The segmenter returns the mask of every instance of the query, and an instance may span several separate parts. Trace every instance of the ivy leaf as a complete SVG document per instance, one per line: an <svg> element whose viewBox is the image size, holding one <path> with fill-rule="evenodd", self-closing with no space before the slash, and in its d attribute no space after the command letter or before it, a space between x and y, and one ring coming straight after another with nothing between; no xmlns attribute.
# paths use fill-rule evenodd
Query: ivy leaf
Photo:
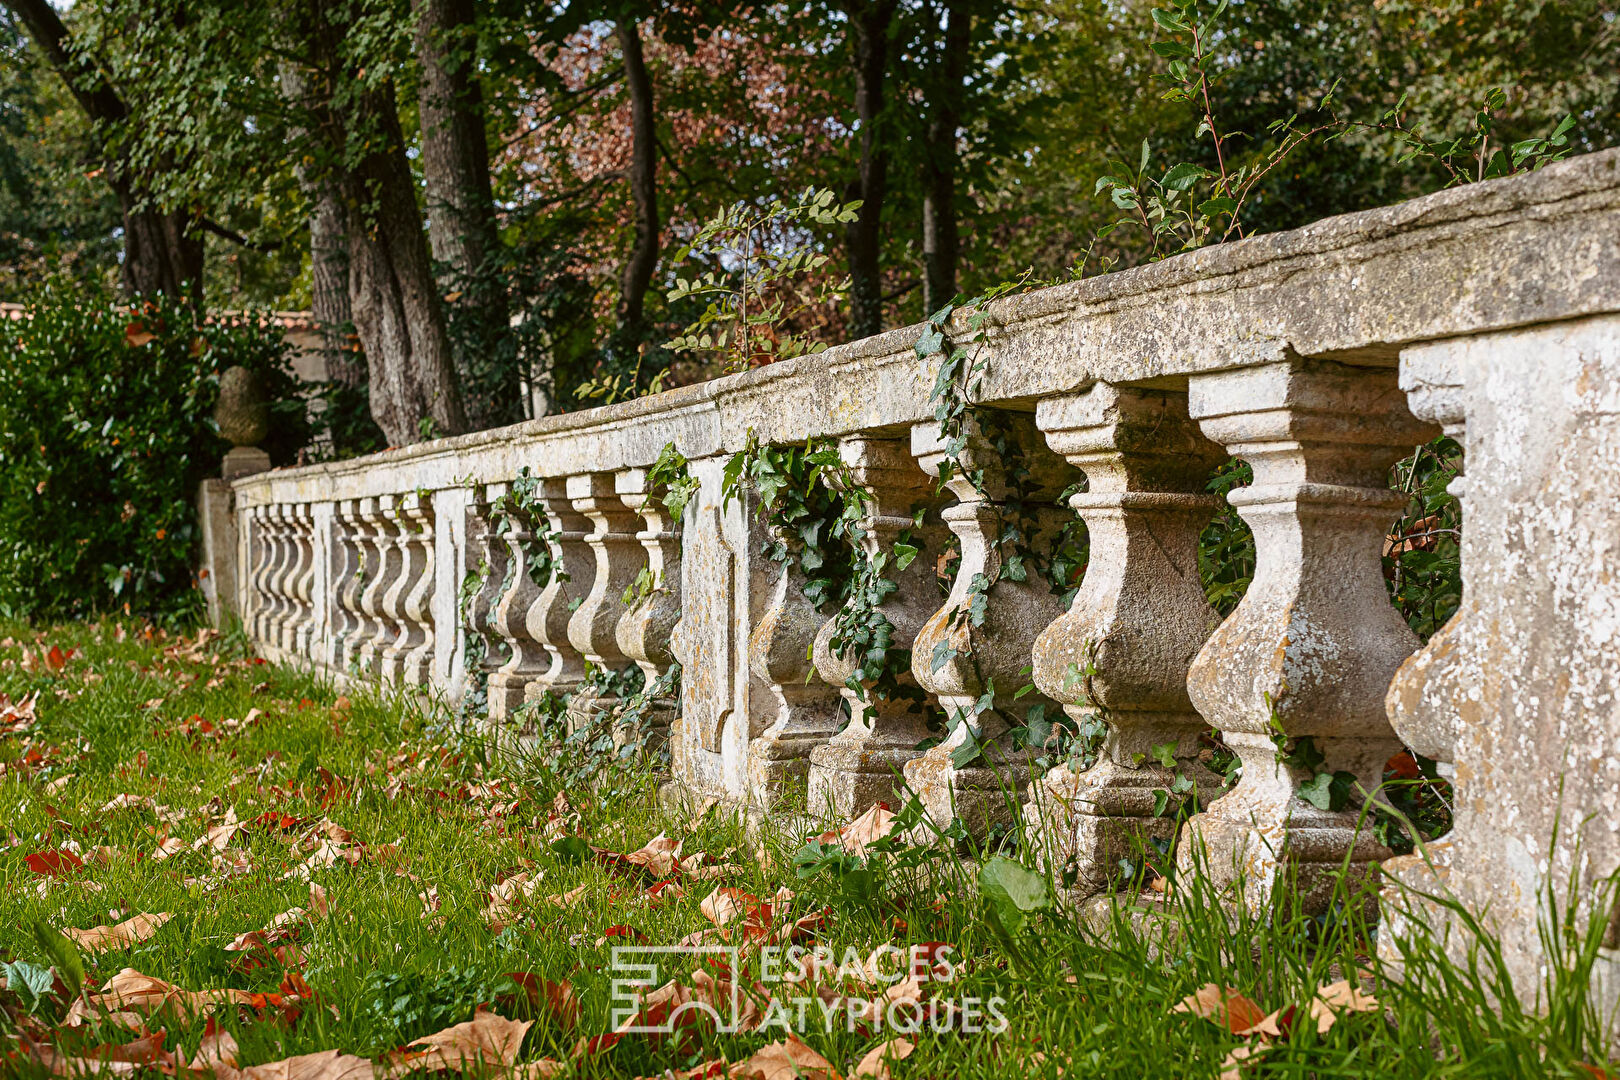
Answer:
<svg viewBox="0 0 1620 1080"><path fill-rule="evenodd" d="M1045 876L1035 872L1010 859L998 855L984 863L979 874L980 892L993 922L1009 936L1021 932L1026 926L1031 915L1051 909L1052 901Z"/></svg>
<svg viewBox="0 0 1620 1080"><path fill-rule="evenodd" d="M49 994L53 986L53 969L32 964L24 960L0 964L0 975L4 976L10 989L23 999L29 1013L33 1014L45 996Z"/></svg>
<svg viewBox="0 0 1620 1080"><path fill-rule="evenodd" d="M1355 775L1344 770L1332 773L1322 772L1317 774L1309 781L1301 786L1298 791L1300 798L1319 809L1326 811L1338 811L1346 808L1355 779Z"/></svg>
<svg viewBox="0 0 1620 1080"><path fill-rule="evenodd" d="M971 733L967 733L963 744L954 749L949 756L954 767L961 769L966 767L981 756L981 746Z"/></svg>
<svg viewBox="0 0 1620 1080"><path fill-rule="evenodd" d="M952 647L946 639L937 642L930 659L931 667L931 674L939 672L945 665L958 655L956 650Z"/></svg>
<svg viewBox="0 0 1620 1080"><path fill-rule="evenodd" d="M1170 799L1170 793L1163 789L1156 789L1152 792L1154 801L1153 817L1164 817L1168 808Z"/></svg>
<svg viewBox="0 0 1620 1080"><path fill-rule="evenodd" d="M1174 769L1176 765L1174 753L1177 744L1173 742L1167 742L1154 745L1151 750L1151 757L1164 767L1168 769Z"/></svg>
<svg viewBox="0 0 1620 1080"><path fill-rule="evenodd" d="M896 569L903 571L911 564L919 552L919 548L910 544L896 542L892 548L896 557Z"/></svg>
<svg viewBox="0 0 1620 1080"><path fill-rule="evenodd" d="M943 352L945 338L942 330L931 323L919 337L914 346L914 352L919 359L924 359Z"/></svg>

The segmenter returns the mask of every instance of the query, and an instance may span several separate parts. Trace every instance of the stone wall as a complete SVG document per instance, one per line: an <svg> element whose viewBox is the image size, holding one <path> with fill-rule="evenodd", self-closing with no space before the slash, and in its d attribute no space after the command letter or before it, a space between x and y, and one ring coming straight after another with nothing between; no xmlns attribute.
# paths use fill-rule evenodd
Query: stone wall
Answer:
<svg viewBox="0 0 1620 1080"><path fill-rule="evenodd" d="M930 400L939 357L917 358L918 326L655 397L336 463L235 480L236 598L252 637L269 658L462 694L470 640L479 643L496 723L542 693L577 690L588 664L683 670L671 748L675 779L690 790L764 808L805 801L851 815L906 781L934 814L986 828L1008 783L1027 794L1031 844L1075 866L1081 890L1104 888L1117 855L1142 835L1170 839L1151 797L1171 773L1143 751L1169 741L1202 809L1183 829L1181 852L1201 844L1236 902L1262 904L1287 869L1318 904L1339 865L1387 870L1385 948L1417 919L1442 928L1442 913L1399 887L1446 888L1497 926L1526 994L1538 972L1537 897L1574 876L1583 911L1620 862L1620 556L1620 152L1602 152L1545 169L1007 299L992 309L980 406L1010 446L967 431L961 453L984 469L984 483L934 486L944 453ZM922 752L916 713L863 701L794 572L762 554L769 537L749 501L723 495L724 464L748 443L797 444L831 438L865 500L866 542L877 551L908 527L961 542L954 589L943 603L920 559L880 606L914 663L901 677L919 699L945 705L1012 688L1025 666L1052 708L1104 710L1111 728L1101 761L1087 772L1030 777L1028 761L955 767L949 745ZM1378 555L1402 501L1386 488L1388 467L1443 429L1466 441L1468 456L1463 608L1424 648L1388 604ZM1392 859L1349 811L1320 811L1296 795L1308 775L1276 762L1275 732L1314 739L1330 769L1350 772L1370 789L1402 742L1442 762L1456 783L1456 827L1428 858ZM957 631L950 612L997 553L988 521L1005 494L1010 460L1034 479L1034 529L1056 528L1076 512L1091 531L1090 567L1066 611L1045 591L1001 580L986 597L992 630L963 638L980 664L921 662ZM1195 568L1198 531L1218 505L1202 488L1210 466L1231 455L1251 463L1255 481L1228 496L1257 537L1256 575L1242 603L1223 621L1205 602ZM648 473L666 446L682 453L699 485L680 521L671 520ZM1224 796L1197 762L1197 733L1209 726L1244 759L1243 780ZM538 543L565 572L540 584L518 569ZM621 595L643 566L658 571L655 594L628 608ZM531 515L496 514L520 485ZM1088 485L1065 509L1055 494L1081 475Z"/></svg>

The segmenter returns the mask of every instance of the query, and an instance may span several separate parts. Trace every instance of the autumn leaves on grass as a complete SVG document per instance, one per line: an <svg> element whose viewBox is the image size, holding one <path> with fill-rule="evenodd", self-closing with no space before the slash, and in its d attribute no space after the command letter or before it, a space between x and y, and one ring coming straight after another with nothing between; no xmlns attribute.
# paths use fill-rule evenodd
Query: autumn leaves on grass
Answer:
<svg viewBox="0 0 1620 1080"><path fill-rule="evenodd" d="M1276 1042L1288 1039L1300 1022L1312 1024L1319 1034L1325 1034L1345 1014L1377 1011L1378 1001L1346 979L1320 987L1305 1005L1302 1018L1300 1006L1288 1004L1268 1014L1252 1000L1233 988L1207 984L1172 1007L1171 1013L1188 1013L1211 1021L1234 1035L1255 1039L1231 1049L1222 1065L1221 1080L1241 1080L1241 1065L1264 1055Z"/></svg>

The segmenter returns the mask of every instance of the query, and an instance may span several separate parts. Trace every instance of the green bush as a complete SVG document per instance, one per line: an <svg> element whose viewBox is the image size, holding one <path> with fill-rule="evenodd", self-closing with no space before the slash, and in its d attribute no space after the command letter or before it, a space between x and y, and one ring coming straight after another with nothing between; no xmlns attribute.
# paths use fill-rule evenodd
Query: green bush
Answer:
<svg viewBox="0 0 1620 1080"><path fill-rule="evenodd" d="M201 610L193 573L197 535L195 495L199 481L217 473L227 447L212 421L221 370L238 363L259 371L273 399L271 453L284 460L308 439L308 431L280 332L247 319L228 325L197 322L188 308L164 298L119 306L106 294L58 279L45 285L29 300L24 317L0 327L0 617L63 618L118 608L167 621L185 620Z"/></svg>

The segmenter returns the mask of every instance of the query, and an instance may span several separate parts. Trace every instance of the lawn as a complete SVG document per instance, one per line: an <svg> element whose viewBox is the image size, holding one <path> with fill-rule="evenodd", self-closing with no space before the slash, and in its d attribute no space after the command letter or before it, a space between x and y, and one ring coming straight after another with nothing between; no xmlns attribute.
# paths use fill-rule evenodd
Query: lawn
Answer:
<svg viewBox="0 0 1620 1080"><path fill-rule="evenodd" d="M1548 1016L1485 1005L1502 991L1486 938L1470 971L1417 946L1399 982L1378 963L1352 897L1336 918L1310 919L1283 908L1257 920L1227 912L1193 882L1171 889L1163 916L1094 935L1013 850L959 859L951 842L884 812L825 832L776 826L757 839L721 807L661 808L658 770L565 744L549 753L495 754L478 725L431 701L331 683L254 660L240 636L168 635L130 622L0 628L0 954L7 1071L22 1075L197 1072L292 1080L443 1071L587 1076L1206 1077L1603 1076L1600 1025L1572 991L1583 975L1553 975L1543 997ZM662 954L645 998L615 1018L613 949L686 943L720 950L700 956ZM722 1032L688 1001L730 1007L735 987L740 1031ZM621 1020L671 1033L616 1033Z"/></svg>

